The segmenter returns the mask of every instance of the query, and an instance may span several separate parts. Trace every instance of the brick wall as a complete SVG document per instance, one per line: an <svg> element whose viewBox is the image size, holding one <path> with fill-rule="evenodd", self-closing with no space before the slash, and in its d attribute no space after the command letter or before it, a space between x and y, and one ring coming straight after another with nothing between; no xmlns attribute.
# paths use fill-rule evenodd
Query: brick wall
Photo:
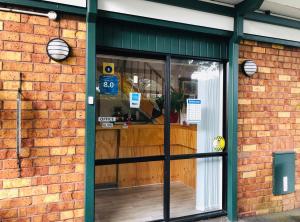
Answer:
<svg viewBox="0 0 300 222"><path fill-rule="evenodd" d="M14 13L0 12L0 128L0 221L6 222L11 221L29 221L33 222L44 221L82 221L84 212L83 208L84 168L85 84L85 23L83 18L62 15L61 20L51 22L48 18ZM16 101L20 72L23 74L22 133L22 177L18 178L16 154ZM46 54L46 45L51 38L60 36L68 42L72 49L71 57L62 63L51 61Z"/></svg>
<svg viewBox="0 0 300 222"><path fill-rule="evenodd" d="M251 59L255 61L258 66L258 73L250 78L240 73L239 78L239 103L238 124L239 128L238 135L239 152L238 155L238 209L240 216L245 216L263 214L282 211L300 207L300 164L299 160L300 146L300 49L248 41L243 41L240 47L240 63L246 59ZM294 150L297 154L296 169L296 192L294 193L282 196L276 196L272 195L272 151Z"/></svg>

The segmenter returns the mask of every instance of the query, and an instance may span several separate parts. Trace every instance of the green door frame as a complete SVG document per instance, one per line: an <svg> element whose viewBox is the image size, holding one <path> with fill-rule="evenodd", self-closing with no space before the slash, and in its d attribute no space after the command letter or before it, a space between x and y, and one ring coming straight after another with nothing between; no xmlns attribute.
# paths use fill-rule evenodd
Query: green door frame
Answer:
<svg viewBox="0 0 300 222"><path fill-rule="evenodd" d="M234 22L234 32L229 42L229 73L228 77L227 106L227 112L228 118L227 122L228 142L228 163L227 170L228 168L227 176L228 174L227 193L227 209L228 219L231 221L237 221L237 163L237 153L238 151L237 146L238 114L238 78L239 68L238 64L239 52L239 34L242 29L243 24L243 20L241 16L236 16Z"/></svg>
<svg viewBox="0 0 300 222"><path fill-rule="evenodd" d="M96 34L97 12L98 0L87 0L87 11L86 20L87 24L86 39L86 100L86 111L85 146L85 211L85 222L93 222L95 218L94 217L95 206L94 205L95 201L94 194L95 165L95 138L96 108L95 104L96 92Z"/></svg>
<svg viewBox="0 0 300 222"><path fill-rule="evenodd" d="M95 12L91 12L91 8L97 8L88 4L87 25L87 90L86 133L86 178L85 185L86 183L85 212L85 221L87 222L94 221L94 211L95 209L94 204L95 200L94 195L94 184L95 170L94 172L95 165L94 161L95 155L95 115L96 113L95 106L88 104L88 97L91 96L95 98L95 93L96 83L95 85L96 71L96 41L95 43L96 35L96 22L93 16ZM234 78L230 78L229 87L234 90L228 91L228 104L230 104L229 111L232 115L228 115L228 130L233 132L237 132L235 123L237 123L237 106L235 106L237 103L237 93L237 83ZM232 195L227 197L227 211L231 218L236 218L236 193L231 191L236 191L238 187L234 187L227 195ZM235 154L227 158L233 162L228 167L228 180L232 185L236 184L235 170L237 165L236 162L236 158L233 158ZM231 57L231 64L237 66L235 61L237 61L236 56L237 54ZM232 144L236 146L236 139L229 140L228 145ZM234 136L238 135L235 133L231 133L228 131L228 135ZM237 148L235 147L229 150L232 154ZM145 20L141 18L140 24ZM138 17L134 18L138 20ZM236 219L230 219L233 221ZM233 77L237 75L232 75Z"/></svg>
<svg viewBox="0 0 300 222"><path fill-rule="evenodd" d="M243 36L243 23L245 14L249 13L248 8L251 12L262 4L263 0L249 1L251 0L246 0L236 7L234 21L234 31L229 42L229 73L228 77L227 106L228 117L227 121L228 141L228 172L227 209L228 219L231 221L237 221L237 131L238 105L238 74L239 42ZM94 99L96 95L96 31L97 15L97 0L87 0L87 69L86 98L86 157L85 202L85 221L88 222L94 221L94 213L95 209L94 204L95 200L94 195L95 159L95 116L96 112L95 105L89 103L90 96Z"/></svg>

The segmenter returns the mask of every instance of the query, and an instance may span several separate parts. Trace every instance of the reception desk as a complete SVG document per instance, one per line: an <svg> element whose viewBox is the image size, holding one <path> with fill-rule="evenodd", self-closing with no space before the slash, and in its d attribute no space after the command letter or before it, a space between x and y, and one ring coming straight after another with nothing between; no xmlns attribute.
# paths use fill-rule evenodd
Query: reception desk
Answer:
<svg viewBox="0 0 300 222"><path fill-rule="evenodd" d="M116 125L112 128L103 128L100 126L97 127L96 136L96 159L108 159L132 157L138 157L160 155L164 155L164 125L152 124L133 124L125 128L121 125ZM134 163L114 165L104 166L97 166L95 174L95 185L116 184L120 187L127 187L145 185L150 184L163 183L163 161L154 161L152 162ZM171 124L170 151L172 155L181 154L190 154L196 152L197 134L197 129L195 125L191 126L184 126L177 124ZM180 181L191 187L195 187L195 176L196 172L195 163L196 159L190 159L186 160L179 160L171 161L171 181Z"/></svg>

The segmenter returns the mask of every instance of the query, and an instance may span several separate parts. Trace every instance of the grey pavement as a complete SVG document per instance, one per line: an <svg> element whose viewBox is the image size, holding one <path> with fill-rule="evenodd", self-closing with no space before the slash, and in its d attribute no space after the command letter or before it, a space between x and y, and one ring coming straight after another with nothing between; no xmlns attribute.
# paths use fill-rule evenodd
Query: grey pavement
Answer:
<svg viewBox="0 0 300 222"><path fill-rule="evenodd" d="M300 209L294 209L294 210L278 213L276 213L265 215L256 216L252 217L241 218L237 221L240 222L300 222ZM207 220L200 221L204 222L228 222L228 220L224 217L219 217L221 218L218 218Z"/></svg>

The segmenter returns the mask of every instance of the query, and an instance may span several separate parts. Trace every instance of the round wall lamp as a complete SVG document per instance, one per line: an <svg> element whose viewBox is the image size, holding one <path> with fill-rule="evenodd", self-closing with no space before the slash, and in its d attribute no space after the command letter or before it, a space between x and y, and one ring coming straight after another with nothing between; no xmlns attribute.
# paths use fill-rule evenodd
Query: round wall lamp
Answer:
<svg viewBox="0 0 300 222"><path fill-rule="evenodd" d="M50 58L56 61L63 61L63 60L67 59L70 54L70 47L67 43L67 42L62 39L58 38L56 38L51 40L50 40L47 45L47 53Z"/></svg>
<svg viewBox="0 0 300 222"><path fill-rule="evenodd" d="M56 12L54 11L49 11L47 14L47 15L50 20L56 20L58 16Z"/></svg>
<svg viewBox="0 0 300 222"><path fill-rule="evenodd" d="M251 60L247 60L243 62L242 65L243 72L248 76L250 77L254 75L257 71L257 66L255 62Z"/></svg>

